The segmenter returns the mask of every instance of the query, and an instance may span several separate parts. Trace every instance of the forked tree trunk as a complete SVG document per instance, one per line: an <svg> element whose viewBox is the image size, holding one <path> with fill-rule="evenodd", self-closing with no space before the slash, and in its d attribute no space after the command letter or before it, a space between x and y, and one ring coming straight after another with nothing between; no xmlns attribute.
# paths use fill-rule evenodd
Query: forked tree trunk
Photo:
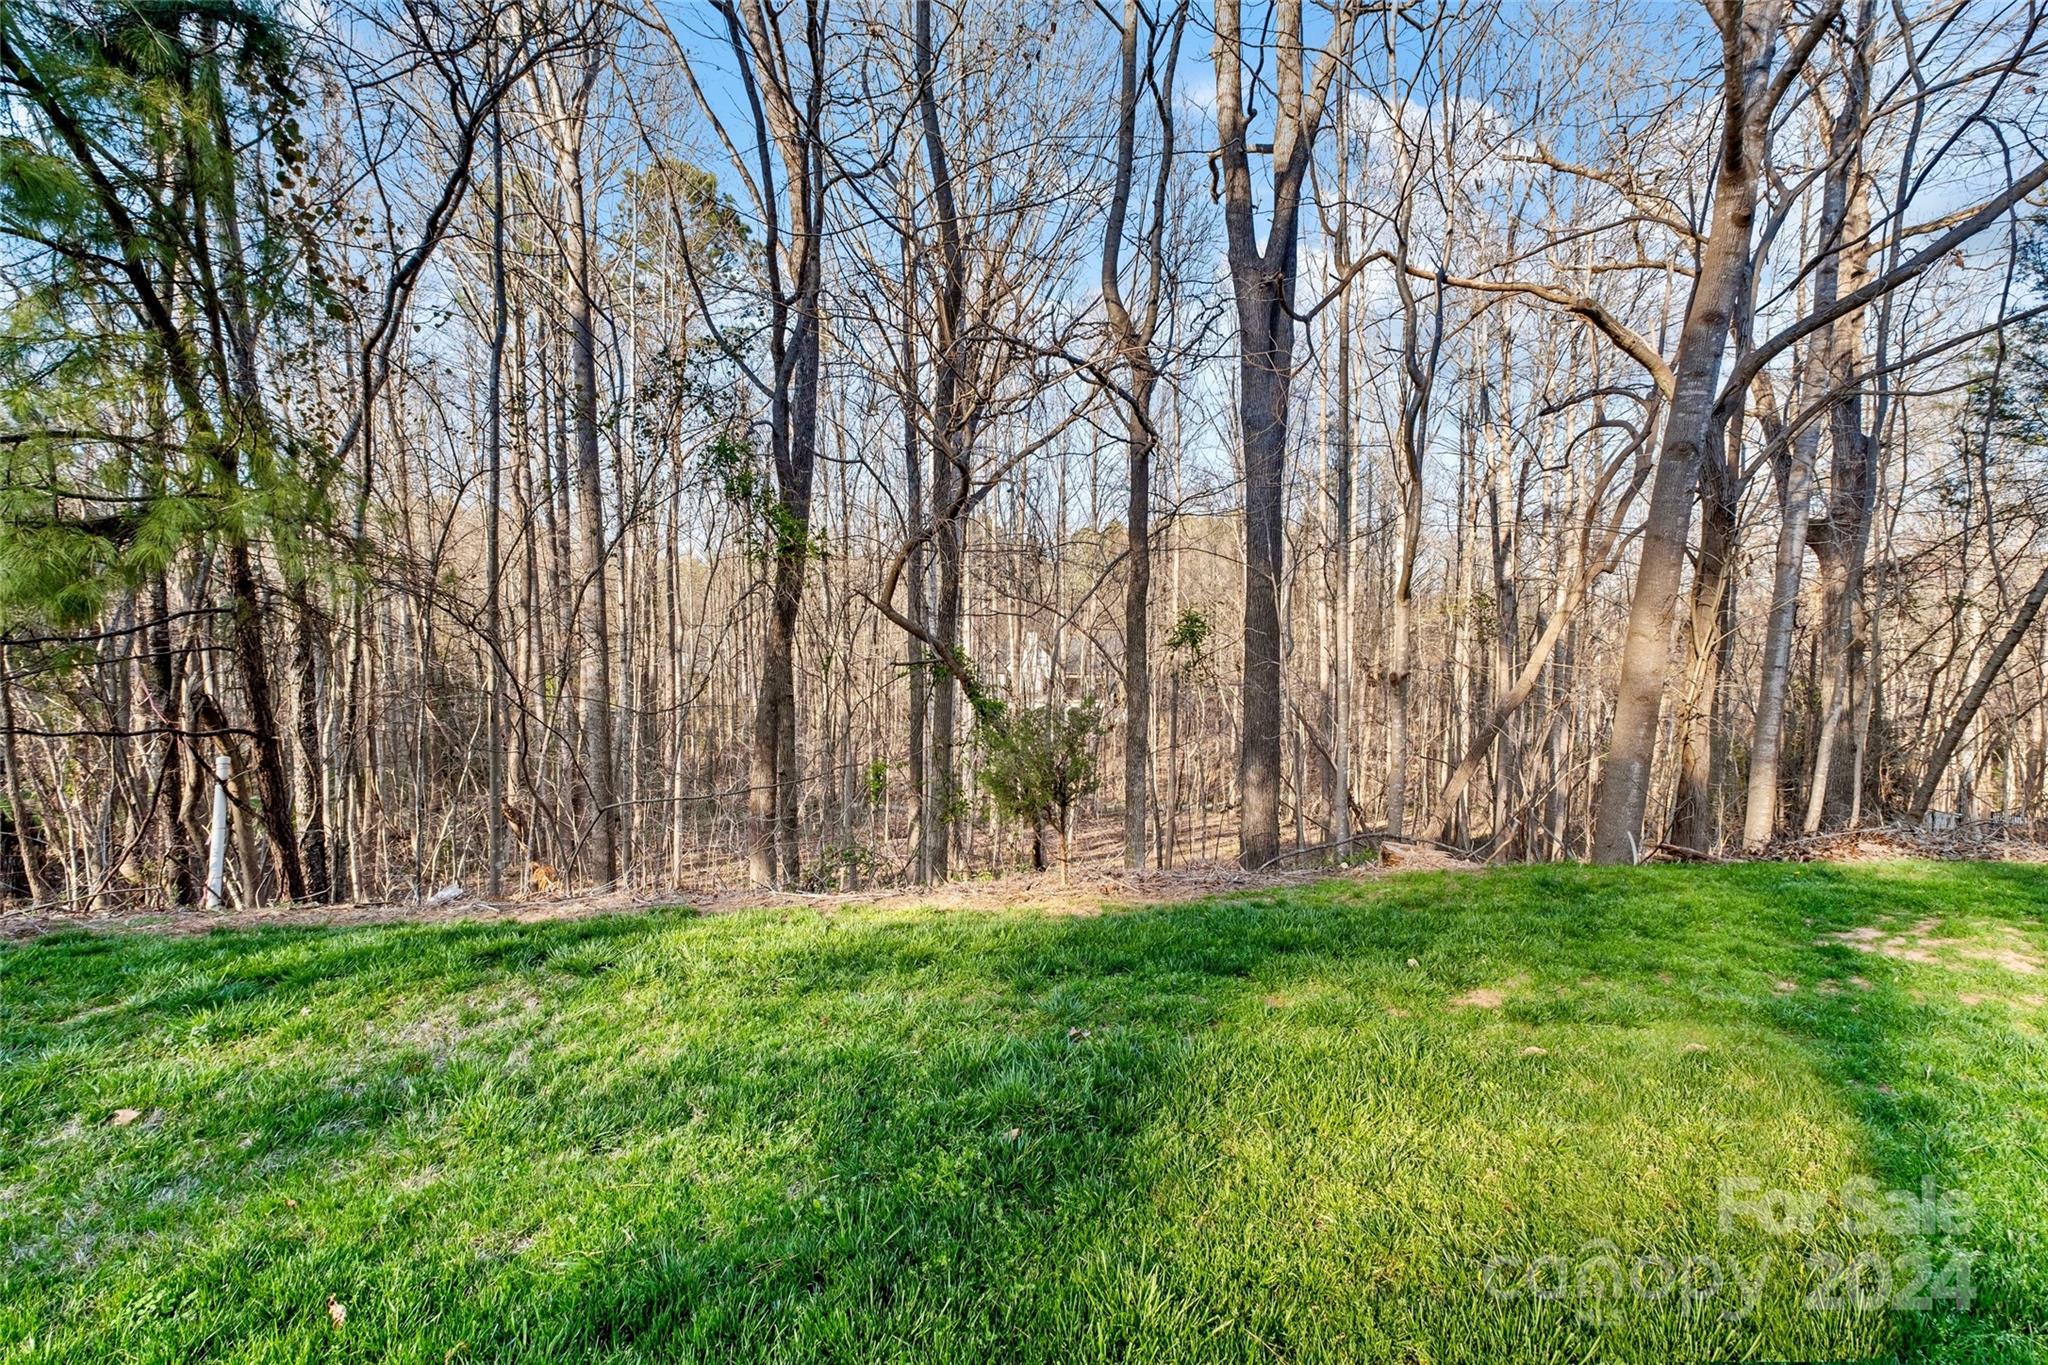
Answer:
<svg viewBox="0 0 2048 1365"><path fill-rule="evenodd" d="M1602 770L1596 800L1592 855L1597 863L1629 863L1638 858L1664 694L1672 660L1672 632L1681 588L1700 466L1718 397L1723 352L1750 270L1753 225L1770 115L1764 95L1783 16L1782 2L1743 6L1726 20L1738 28L1727 40L1737 56L1724 74L1726 106L1710 227L1672 365L1672 394L1654 474L1622 654L1610 748Z"/></svg>
<svg viewBox="0 0 2048 1365"><path fill-rule="evenodd" d="M1284 482L1296 323L1295 300L1301 196L1328 92L1348 53L1361 6L1348 0L1339 8L1312 73L1305 73L1301 0L1277 0L1272 9L1275 110L1265 244L1259 243L1250 162L1250 114L1243 96L1245 50L1239 0L1221 0L1214 6L1218 136L1229 266L1238 321L1240 433L1245 501L1245 576L1242 705L1239 753L1240 861L1247 869L1267 866L1278 856L1282 746L1281 589L1284 547Z"/></svg>

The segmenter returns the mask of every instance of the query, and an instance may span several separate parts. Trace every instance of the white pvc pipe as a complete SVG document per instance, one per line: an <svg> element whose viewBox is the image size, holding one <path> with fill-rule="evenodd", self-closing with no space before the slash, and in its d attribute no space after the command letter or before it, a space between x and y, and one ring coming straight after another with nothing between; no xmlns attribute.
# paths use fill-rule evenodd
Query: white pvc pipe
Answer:
<svg viewBox="0 0 2048 1365"><path fill-rule="evenodd" d="M229 817L228 782L232 772L230 756L222 753L215 758L215 784L209 852L209 865L205 896L207 910L219 910L224 904L225 867Z"/></svg>

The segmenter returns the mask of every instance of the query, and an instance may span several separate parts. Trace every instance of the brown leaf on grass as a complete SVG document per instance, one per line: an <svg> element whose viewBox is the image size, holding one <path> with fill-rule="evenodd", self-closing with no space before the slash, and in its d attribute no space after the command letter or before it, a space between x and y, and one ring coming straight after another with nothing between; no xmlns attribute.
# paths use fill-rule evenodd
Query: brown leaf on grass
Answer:
<svg viewBox="0 0 2048 1365"><path fill-rule="evenodd" d="M328 1314L333 1326L338 1329L345 1324L347 1317L347 1309L335 1296L330 1295L327 1302Z"/></svg>
<svg viewBox="0 0 2048 1365"><path fill-rule="evenodd" d="M116 1110L109 1120L109 1125L115 1127L126 1127L133 1123L140 1117L142 1111L132 1108L122 1108Z"/></svg>

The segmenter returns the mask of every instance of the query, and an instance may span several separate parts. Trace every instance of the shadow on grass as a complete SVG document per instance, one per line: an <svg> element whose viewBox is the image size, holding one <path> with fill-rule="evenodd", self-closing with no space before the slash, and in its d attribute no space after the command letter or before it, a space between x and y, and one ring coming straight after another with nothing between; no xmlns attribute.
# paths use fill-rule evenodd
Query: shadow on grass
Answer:
<svg viewBox="0 0 2048 1365"><path fill-rule="evenodd" d="M1972 938L1989 933L2020 937L2038 958L2048 894L2048 869L2010 864L1908 864L1874 869L1812 868L1793 903L1811 922L1818 971L1875 983L1874 990L1816 997L1784 1010L1783 1022L1842 1095L1856 1118L1866 1161L1879 1187L1923 1203L1918 1210L1895 1200L1903 1224L1888 1259L1872 1258L1837 1286L1889 1303L1900 1359L1996 1363L2048 1360L2048 1077L2048 1055L2036 1026L2008 1007L2039 1013L2045 984L2023 959L2018 970L1971 957ZM1833 934L1864 925L1902 936L1903 957L1835 940Z"/></svg>
<svg viewBox="0 0 2048 1365"><path fill-rule="evenodd" d="M1892 965L1821 938L1884 914L1942 914L1981 901L1983 886L1938 875L1758 867L1626 873L1539 869L1482 877L1423 877L1078 919L995 915L637 917L556 924L236 932L194 940L58 938L0 953L0 1096L5 1103L0 1212L14 1253L0 1264L0 1342L37 1334L49 1359L144 1354L293 1358L338 1347L385 1359L1442 1359L1645 1359L1931 1351L2025 1328L2025 1304L1985 1301L1986 1318L1805 1313L1811 1277L1764 1286L1760 1302L1490 1294L1480 1275L1488 1259L1578 1255L1587 1246L1733 1258L1784 1249L1766 1234L1721 1222L1715 1180L1736 1175L1824 1193L1864 1169L1901 1188L1947 1178L1954 1159L1901 1034L1923 1023ZM2043 884L1999 869L1990 885L2038 923Z"/></svg>

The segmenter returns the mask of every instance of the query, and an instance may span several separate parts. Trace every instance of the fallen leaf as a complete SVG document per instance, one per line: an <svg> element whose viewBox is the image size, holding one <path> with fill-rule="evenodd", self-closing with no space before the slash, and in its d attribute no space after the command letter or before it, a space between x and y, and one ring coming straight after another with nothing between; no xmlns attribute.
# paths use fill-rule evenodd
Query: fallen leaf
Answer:
<svg viewBox="0 0 2048 1365"><path fill-rule="evenodd" d="M141 1111L133 1108L123 1108L115 1111L109 1121L111 1126L118 1127L128 1126L141 1116Z"/></svg>
<svg viewBox="0 0 2048 1365"><path fill-rule="evenodd" d="M1547 1055L1547 1049L1540 1046L1532 1045L1524 1047L1521 1051L1521 1055L1526 1056L1536 1056Z"/></svg>
<svg viewBox="0 0 2048 1365"><path fill-rule="evenodd" d="M347 1308L330 1294L327 1305L330 1319L334 1327L338 1329L344 1325L347 1317Z"/></svg>

